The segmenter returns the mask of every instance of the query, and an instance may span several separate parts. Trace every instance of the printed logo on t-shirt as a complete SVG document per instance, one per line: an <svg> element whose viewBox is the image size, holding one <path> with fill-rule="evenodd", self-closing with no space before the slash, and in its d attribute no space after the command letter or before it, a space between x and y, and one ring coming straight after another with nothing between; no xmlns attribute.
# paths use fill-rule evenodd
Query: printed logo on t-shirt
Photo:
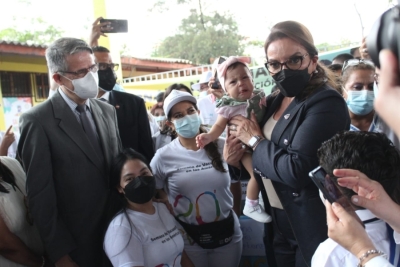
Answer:
<svg viewBox="0 0 400 267"><path fill-rule="evenodd" d="M179 168L178 167L178 172L179 171L183 170L187 172L185 173L201 171L213 168L212 163L210 162L206 162L208 163L204 163L190 166L186 166Z"/></svg>

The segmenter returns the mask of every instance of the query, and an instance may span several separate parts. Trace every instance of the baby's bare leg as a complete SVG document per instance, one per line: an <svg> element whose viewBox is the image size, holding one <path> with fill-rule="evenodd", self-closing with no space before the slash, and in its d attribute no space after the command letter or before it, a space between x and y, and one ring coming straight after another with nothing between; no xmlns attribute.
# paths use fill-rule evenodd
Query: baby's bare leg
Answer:
<svg viewBox="0 0 400 267"><path fill-rule="evenodd" d="M242 157L241 161L247 171L250 175L251 177L249 181L247 186L247 190L246 195L248 199L252 200L256 200L258 199L259 191L260 193L259 188L257 182L254 177L253 169L252 164L252 157L250 153L244 153L243 157Z"/></svg>
<svg viewBox="0 0 400 267"><path fill-rule="evenodd" d="M270 215L266 213L264 209L259 204L258 197L260 190L258 186L257 182L254 176L252 162L252 157L251 153L245 152L241 160L241 161L244 166L249 173L251 177L248 183L246 197L245 206L243 211L244 215L245 215L257 221L264 223L270 222L272 219Z"/></svg>

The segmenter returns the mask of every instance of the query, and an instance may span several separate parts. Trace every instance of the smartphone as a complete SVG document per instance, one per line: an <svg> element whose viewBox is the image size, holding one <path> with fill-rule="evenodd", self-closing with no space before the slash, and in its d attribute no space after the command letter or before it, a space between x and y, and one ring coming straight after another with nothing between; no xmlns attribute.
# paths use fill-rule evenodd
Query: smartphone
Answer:
<svg viewBox="0 0 400 267"><path fill-rule="evenodd" d="M214 62L213 66L215 70L214 79L215 77L214 83L212 83L211 88L214 89L220 89L219 81L217 73L217 68L219 64L223 63L226 59L227 58L222 56L220 57L214 61Z"/></svg>
<svg viewBox="0 0 400 267"><path fill-rule="evenodd" d="M110 22L109 27L104 27L102 30L103 33L113 33L128 32L128 22L127 20L109 19L101 19L99 23Z"/></svg>
<svg viewBox="0 0 400 267"><path fill-rule="evenodd" d="M351 203L348 197L344 195L340 187L323 168L320 166L315 169L309 173L310 177L323 194L325 198L331 203L336 202L338 203L356 219L360 224L364 226L362 222L355 212L355 207Z"/></svg>

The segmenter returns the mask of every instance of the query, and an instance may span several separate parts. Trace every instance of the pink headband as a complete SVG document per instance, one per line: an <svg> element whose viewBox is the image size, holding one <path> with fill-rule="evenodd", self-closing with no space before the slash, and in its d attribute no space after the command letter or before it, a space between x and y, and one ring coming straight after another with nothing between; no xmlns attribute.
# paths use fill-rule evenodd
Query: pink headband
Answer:
<svg viewBox="0 0 400 267"><path fill-rule="evenodd" d="M218 64L217 70L218 78L220 82L220 84L224 91L226 91L224 83L225 81L225 77L227 69L233 64L237 62L244 63L242 64L246 65L251 63L251 57L244 57L230 56L230 57L225 60L227 61L225 61L219 65Z"/></svg>

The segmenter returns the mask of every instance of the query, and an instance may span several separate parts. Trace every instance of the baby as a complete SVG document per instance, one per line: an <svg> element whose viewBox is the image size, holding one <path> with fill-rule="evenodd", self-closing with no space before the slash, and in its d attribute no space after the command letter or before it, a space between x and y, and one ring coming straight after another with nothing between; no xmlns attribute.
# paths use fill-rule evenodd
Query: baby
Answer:
<svg viewBox="0 0 400 267"><path fill-rule="evenodd" d="M258 92L258 95L253 94L254 86L252 76L247 64L251 62L251 58L247 57L233 57L231 56L217 67L217 71L221 86L227 94L221 98L217 104L217 110L218 117L216 122L212 127L209 133L205 133L201 134L196 137L197 145L202 148L211 142L215 140L222 134L231 118L237 115L241 115L249 118L252 111L254 111L258 120L262 119L264 114L266 105L264 92ZM246 151L241 160L242 163L251 176L247 188L247 195L243 214L257 221L265 223L271 221L271 216L267 214L259 204L258 197L260 191L258 187L257 182L254 177L252 165L252 155Z"/></svg>

